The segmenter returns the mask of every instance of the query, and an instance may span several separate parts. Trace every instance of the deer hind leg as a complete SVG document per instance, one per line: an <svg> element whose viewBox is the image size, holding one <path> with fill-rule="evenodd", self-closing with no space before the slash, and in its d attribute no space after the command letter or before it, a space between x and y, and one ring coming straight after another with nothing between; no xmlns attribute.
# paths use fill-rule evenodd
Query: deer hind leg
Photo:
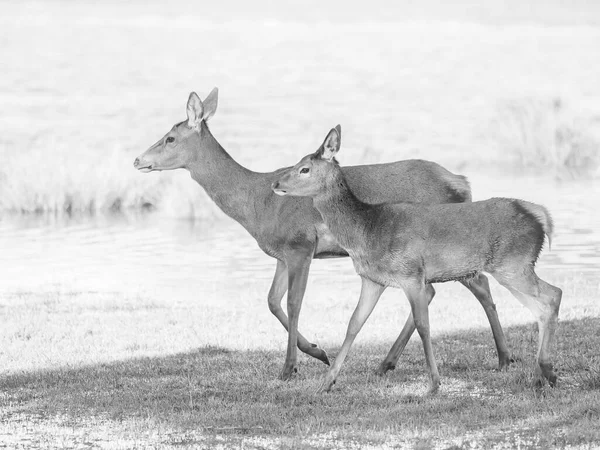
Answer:
<svg viewBox="0 0 600 450"><path fill-rule="evenodd" d="M275 275L268 296L268 302L269 308L272 313L280 322L287 331L289 328L289 323L288 318L281 307L281 301L287 290L288 284L288 273L287 268L284 262L278 260ZM300 350L308 355L320 360L328 365L330 364L328 357L325 351L321 349L315 344L311 343L298 331L297 338L297 345Z"/></svg>
<svg viewBox="0 0 600 450"><path fill-rule="evenodd" d="M510 275L502 274L503 275L493 274L496 279L503 285L525 306L532 312L538 324L539 337L537 358L538 366L538 375L548 380L550 386L555 386L557 378L554 372L550 354L558 321L558 316L562 295L561 289L541 280L534 271L533 267L528 267L524 271L520 268L514 271Z"/></svg>
<svg viewBox="0 0 600 450"><path fill-rule="evenodd" d="M484 310L490 324L496 346L499 363L499 369L501 370L509 366L512 361L504 333L499 320L495 305L493 301L487 277L480 273L475 277L461 282L466 288L470 290L480 303Z"/></svg>
<svg viewBox="0 0 600 450"><path fill-rule="evenodd" d="M334 384L340 371L340 370L354 340L373 310L385 288L386 287L365 278L362 278L362 286L359 301L350 320L345 338L342 346L334 362L326 375L316 393L328 392Z"/></svg>
<svg viewBox="0 0 600 450"><path fill-rule="evenodd" d="M431 382L429 394L435 394L439 388L440 382L439 374L434 356L430 333L428 306L435 292L432 285L414 282L404 286L404 290L411 305L412 313L416 328L421 338L423 344L426 361L430 372Z"/></svg>
<svg viewBox="0 0 600 450"><path fill-rule="evenodd" d="M388 370L394 370L399 359L416 328L412 313L411 313L407 319L400 334L385 358L376 371L376 375L383 376ZM431 295L429 299L430 304L435 294L433 286L431 286Z"/></svg>

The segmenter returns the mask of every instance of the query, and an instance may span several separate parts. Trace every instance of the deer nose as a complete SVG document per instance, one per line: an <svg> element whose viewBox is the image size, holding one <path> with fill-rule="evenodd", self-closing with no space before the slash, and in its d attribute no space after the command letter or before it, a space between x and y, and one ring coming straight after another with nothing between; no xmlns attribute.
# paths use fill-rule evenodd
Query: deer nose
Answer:
<svg viewBox="0 0 600 450"><path fill-rule="evenodd" d="M133 164L134 168L137 168L139 164L139 158L137 158L135 159Z"/></svg>
<svg viewBox="0 0 600 450"><path fill-rule="evenodd" d="M278 189L279 185L279 181L276 181L272 183L271 188L274 189Z"/></svg>

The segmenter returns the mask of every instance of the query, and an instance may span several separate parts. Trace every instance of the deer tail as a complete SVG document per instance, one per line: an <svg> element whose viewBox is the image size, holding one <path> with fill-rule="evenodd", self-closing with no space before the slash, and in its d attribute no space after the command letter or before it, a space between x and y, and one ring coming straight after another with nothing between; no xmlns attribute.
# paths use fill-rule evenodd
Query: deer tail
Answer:
<svg viewBox="0 0 600 450"><path fill-rule="evenodd" d="M518 200L519 205L531 214L535 219L542 227L543 231L548 239L548 243L549 249L551 249L552 235L553 235L554 227L553 221L550 214L548 210L543 206L522 200Z"/></svg>
<svg viewBox="0 0 600 450"><path fill-rule="evenodd" d="M450 203L472 202L472 196L470 184L468 180L465 176L453 174L440 166L440 171L439 176L444 180L446 187L448 199Z"/></svg>

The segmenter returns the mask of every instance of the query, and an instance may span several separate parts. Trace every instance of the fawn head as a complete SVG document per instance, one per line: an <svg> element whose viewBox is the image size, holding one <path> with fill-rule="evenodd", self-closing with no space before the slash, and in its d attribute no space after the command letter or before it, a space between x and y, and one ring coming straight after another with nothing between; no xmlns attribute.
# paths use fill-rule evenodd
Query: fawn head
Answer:
<svg viewBox="0 0 600 450"><path fill-rule="evenodd" d="M323 143L315 153L306 156L299 161L295 166L288 169L283 172L279 179L272 183L272 190L277 194L283 196L285 195L313 197L327 189L328 184L335 173L331 170L333 165L338 165L334 158L340 149L341 139L341 127L338 125L328 133Z"/></svg>
<svg viewBox="0 0 600 450"><path fill-rule="evenodd" d="M160 170L170 170L187 167L190 161L194 159L195 155L194 149L199 147L204 136L209 133L205 123L215 114L218 102L218 90L215 86L203 103L195 92L190 93L187 103L187 115L188 119L173 126L170 131L134 161L134 167L142 172L148 172Z"/></svg>

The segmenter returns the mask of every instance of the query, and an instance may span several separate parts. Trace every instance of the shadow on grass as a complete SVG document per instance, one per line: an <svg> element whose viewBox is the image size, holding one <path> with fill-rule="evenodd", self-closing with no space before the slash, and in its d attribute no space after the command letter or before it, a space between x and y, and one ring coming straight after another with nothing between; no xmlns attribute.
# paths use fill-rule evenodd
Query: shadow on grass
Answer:
<svg viewBox="0 0 600 450"><path fill-rule="evenodd" d="M434 347L442 378L442 391L435 397L424 396L428 380L420 342L416 338L411 341L396 370L381 379L372 373L388 349L382 344L355 346L333 392L326 395L313 394L327 367L315 360L304 358L300 361L301 372L292 382L282 382L276 379L284 357L279 351L232 351L211 346L193 352L160 357L140 358L86 367L13 374L0 378L3 403L0 418L5 421L14 416L50 418L58 415L74 422L100 417L112 422L138 418L155 422L174 430L198 429L219 433L275 435L296 437L333 431L362 439L384 439L392 433L417 434L426 439L485 431L485 442L517 436L514 427L525 428L549 445L597 441L600 434L590 423L596 423L600 417L599 367L600 317L561 322L557 338L556 360L559 388L536 390L532 387L537 334L536 325L515 327L505 330L516 361L508 371L499 372L489 330L467 331L435 339Z"/></svg>

